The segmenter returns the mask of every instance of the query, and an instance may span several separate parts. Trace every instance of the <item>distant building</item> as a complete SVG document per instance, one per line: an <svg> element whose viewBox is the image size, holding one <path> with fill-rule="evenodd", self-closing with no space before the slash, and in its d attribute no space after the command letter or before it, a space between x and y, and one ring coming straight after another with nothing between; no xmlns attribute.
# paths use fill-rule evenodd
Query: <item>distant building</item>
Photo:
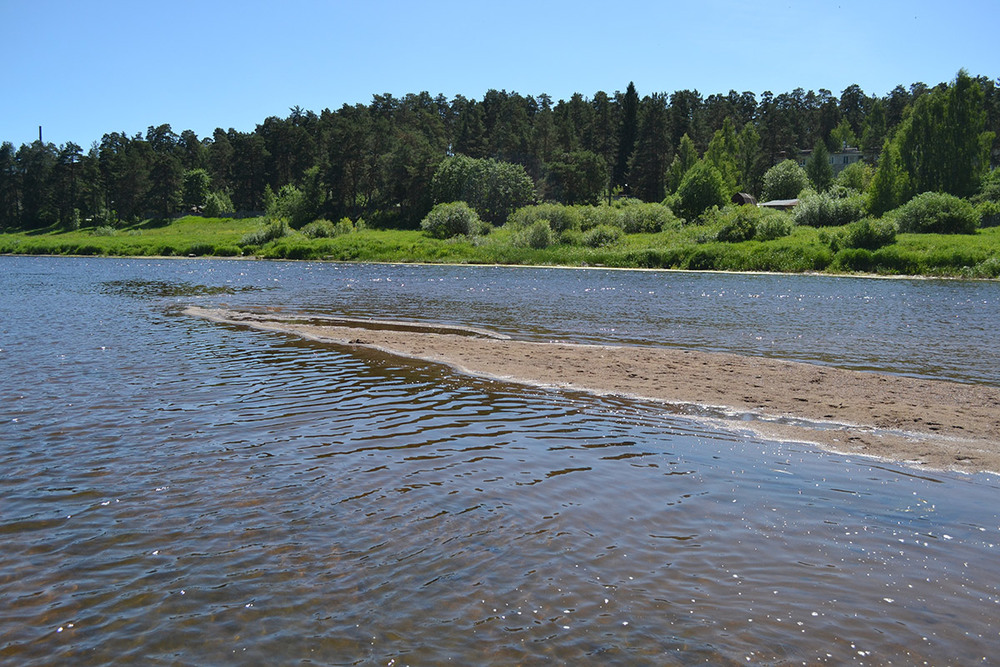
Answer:
<svg viewBox="0 0 1000 667"><path fill-rule="evenodd" d="M829 160L835 177L846 167L851 164L862 161L862 153L857 147L845 146L841 150L830 153ZM812 153L812 149L798 151L797 162L804 169Z"/></svg>
<svg viewBox="0 0 1000 667"><path fill-rule="evenodd" d="M796 197L795 199L777 200L772 200L758 204L759 207L788 211L792 210L800 202Z"/></svg>

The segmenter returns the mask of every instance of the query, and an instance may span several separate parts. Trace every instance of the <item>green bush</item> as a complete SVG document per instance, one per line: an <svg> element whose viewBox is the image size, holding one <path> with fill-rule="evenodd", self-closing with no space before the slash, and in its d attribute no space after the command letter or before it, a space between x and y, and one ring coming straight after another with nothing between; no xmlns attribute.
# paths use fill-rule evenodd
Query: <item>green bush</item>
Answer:
<svg viewBox="0 0 1000 667"><path fill-rule="evenodd" d="M749 240L753 238L757 231L757 224L755 216L739 213L738 211L736 215L728 216L728 219L716 235L716 240L723 242L735 243Z"/></svg>
<svg viewBox="0 0 1000 667"><path fill-rule="evenodd" d="M475 159L460 154L442 160L431 181L431 194L435 203L466 202L484 220L495 225L506 221L515 210L533 201L535 197L534 183L523 166L490 159Z"/></svg>
<svg viewBox="0 0 1000 667"><path fill-rule="evenodd" d="M783 212L749 205L744 206L728 206L720 211L714 216L714 220L706 220L707 224L718 223L722 225L714 240L725 242L739 242L754 239L765 241L785 237L791 233L794 226L789 215Z"/></svg>
<svg viewBox="0 0 1000 667"><path fill-rule="evenodd" d="M619 226L619 217L618 208L607 205L602 205L591 207L580 207L581 221L581 229L584 231L590 230L600 226Z"/></svg>
<svg viewBox="0 0 1000 667"><path fill-rule="evenodd" d="M198 256L213 255L215 252L215 247L212 243L197 242L190 245L187 249L185 254L189 256Z"/></svg>
<svg viewBox="0 0 1000 667"><path fill-rule="evenodd" d="M489 226L481 221L477 213L463 201L437 204L427 215L420 224L422 230L434 238L445 239L461 235L470 236L488 233Z"/></svg>
<svg viewBox="0 0 1000 667"><path fill-rule="evenodd" d="M828 193L810 193L802 198L795 208L793 215L796 224L813 227L842 226L861 219L864 213L864 201L861 196L855 195L840 198Z"/></svg>
<svg viewBox="0 0 1000 667"><path fill-rule="evenodd" d="M774 214L764 216L758 221L755 238L762 241L774 240L788 236L792 233L794 226L793 222L788 215L777 211L770 211L767 209L761 209Z"/></svg>
<svg viewBox="0 0 1000 667"><path fill-rule="evenodd" d="M873 263L883 271L889 273L912 275L920 273L921 269L916 262L914 258L901 252L898 246L893 245L880 248L872 253Z"/></svg>
<svg viewBox="0 0 1000 667"><path fill-rule="evenodd" d="M725 184L722 176L714 166L703 161L699 161L684 176L676 193L679 198L678 212L690 222L706 210L714 206L724 207L728 199L725 189Z"/></svg>
<svg viewBox="0 0 1000 667"><path fill-rule="evenodd" d="M324 219L320 219L309 223L303 226L299 231L305 236L312 239L323 238L330 238L337 235L336 227L331 221Z"/></svg>
<svg viewBox="0 0 1000 667"><path fill-rule="evenodd" d="M992 278L990 279L1000 278L1000 257L994 256L976 264L970 271L970 277L979 278Z"/></svg>
<svg viewBox="0 0 1000 667"><path fill-rule="evenodd" d="M312 239L323 238L332 238L353 232L359 228L349 218L345 217L335 223L325 219L316 220L307 224L301 228L300 232L307 237ZM363 228L364 223L359 221L360 228Z"/></svg>
<svg viewBox="0 0 1000 667"><path fill-rule="evenodd" d="M974 206L969 202L949 194L930 192L926 192L915 197L894 212L894 216L900 232L909 233L968 234L974 233L979 222L979 216Z"/></svg>
<svg viewBox="0 0 1000 667"><path fill-rule="evenodd" d="M986 228L1000 226L1000 202L990 201L984 201L977 206L977 213L979 217L979 227Z"/></svg>
<svg viewBox="0 0 1000 667"><path fill-rule="evenodd" d="M507 223L522 228L527 228L539 220L547 220L551 230L558 233L568 230L581 228L582 215L578 207L552 203L545 203L536 205L531 205L520 208L510 216Z"/></svg>
<svg viewBox="0 0 1000 667"><path fill-rule="evenodd" d="M230 198L228 194L224 192L212 192L207 197L203 208L203 212L206 217L215 218L220 217L224 214L233 212L234 208Z"/></svg>
<svg viewBox="0 0 1000 667"><path fill-rule="evenodd" d="M554 238L553 230L547 220L541 219L536 221L528 227L522 233L522 242L525 246L536 249L543 249L552 245Z"/></svg>
<svg viewBox="0 0 1000 667"><path fill-rule="evenodd" d="M718 255L717 247L715 248L704 246L699 246L692 252L688 256L682 267L689 270L712 270L716 268L716 263Z"/></svg>
<svg viewBox="0 0 1000 667"><path fill-rule="evenodd" d="M863 248L846 248L838 252L834 259L834 266L843 270L863 272L870 272L874 269L875 264L872 252Z"/></svg>
<svg viewBox="0 0 1000 667"><path fill-rule="evenodd" d="M259 229L244 235L239 242L239 246L261 246L288 235L289 231L288 224L282 219L278 219L270 222Z"/></svg>
<svg viewBox="0 0 1000 667"><path fill-rule="evenodd" d="M595 248L608 246L616 243L623 237L622 228L605 225L600 225L586 232L583 237L583 242L586 246Z"/></svg>
<svg viewBox="0 0 1000 667"><path fill-rule="evenodd" d="M875 250L894 243L896 238L896 226L893 220L865 218L848 225L843 234L838 237L839 247L859 249Z"/></svg>
<svg viewBox="0 0 1000 667"><path fill-rule="evenodd" d="M852 189L858 192L866 192L875 170L871 166L859 161L850 164L842 170L835 180L835 184L843 187Z"/></svg>
<svg viewBox="0 0 1000 667"><path fill-rule="evenodd" d="M809 184L809 180L805 170L792 160L785 160L770 168L763 176L762 201L795 199Z"/></svg>
<svg viewBox="0 0 1000 667"><path fill-rule="evenodd" d="M580 230L572 229L561 231L558 236L559 243L567 245L583 245L584 241L583 234Z"/></svg>
<svg viewBox="0 0 1000 667"><path fill-rule="evenodd" d="M658 203L633 202L618 208L618 225L626 234L643 233L655 233L667 228L679 226L679 221L670 208Z"/></svg>
<svg viewBox="0 0 1000 667"><path fill-rule="evenodd" d="M1000 167L988 173L983 179L978 193L972 199L973 203L991 202L1000 203Z"/></svg>
<svg viewBox="0 0 1000 667"><path fill-rule="evenodd" d="M242 253L239 247L231 245L216 246L213 255L219 257L233 257L240 256Z"/></svg>

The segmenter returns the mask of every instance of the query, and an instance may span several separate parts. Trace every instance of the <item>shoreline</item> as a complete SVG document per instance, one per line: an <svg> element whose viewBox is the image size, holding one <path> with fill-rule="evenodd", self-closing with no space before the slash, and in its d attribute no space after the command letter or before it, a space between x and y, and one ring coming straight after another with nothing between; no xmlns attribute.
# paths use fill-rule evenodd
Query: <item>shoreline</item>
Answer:
<svg viewBox="0 0 1000 667"><path fill-rule="evenodd" d="M112 254L88 255L33 253L26 254L2 252L0 257L80 258L87 259L99 258L123 260L141 259L160 260L194 260L296 262L313 262L350 265L359 264L394 266L501 268L588 270L730 275L745 276L797 276L860 279L890 280L1000 282L1000 278L964 276L949 274L888 274L857 272L804 271L800 272L756 270L694 269L679 268L611 266L598 264L575 265L571 264L513 264L461 262L395 261L365 260L346 260L327 258L301 259L275 258L256 255L223 256L205 255L116 255Z"/></svg>
<svg viewBox="0 0 1000 667"><path fill-rule="evenodd" d="M759 357L651 347L520 341L472 327L449 327L403 322L245 312L192 306L185 309L184 314L220 323L297 336L327 344L375 350L397 356L442 364L468 375L521 384L654 401L684 408L707 409L722 428L751 431L767 439L810 443L829 451L894 460L913 467L954 471L1000 473L1000 388L849 370Z"/></svg>

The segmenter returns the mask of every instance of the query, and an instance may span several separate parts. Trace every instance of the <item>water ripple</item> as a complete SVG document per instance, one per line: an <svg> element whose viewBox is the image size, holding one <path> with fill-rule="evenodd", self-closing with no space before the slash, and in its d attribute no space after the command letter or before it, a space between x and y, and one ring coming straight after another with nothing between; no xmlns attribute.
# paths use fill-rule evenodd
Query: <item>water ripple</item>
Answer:
<svg viewBox="0 0 1000 667"><path fill-rule="evenodd" d="M176 299L254 299L264 291L178 295L160 288L140 298L98 285L113 281L150 280L194 285L261 284L258 266L245 263L93 262L77 273L57 260L38 263L22 299L0 301L1 347L10 351L0 392L0 590L0 661L15 664L361 664L516 663L595 664L975 662L988 655L998 635L1000 523L995 479L926 473L715 430L702 414L674 414L653 403L513 386L461 376L439 366L326 347L278 335L221 327L172 314ZM265 293L323 310L335 296L321 285L351 272L335 265L267 265L270 280L318 275L301 290L283 287ZM511 274L487 270L477 295L503 293L508 313L517 310L503 284ZM31 343L39 308L51 312L45 338ZM461 279L435 268L429 274L456 282ZM349 274L360 284L372 268ZM538 322L539 332L562 325ZM706 301L726 298L708 289Z"/></svg>

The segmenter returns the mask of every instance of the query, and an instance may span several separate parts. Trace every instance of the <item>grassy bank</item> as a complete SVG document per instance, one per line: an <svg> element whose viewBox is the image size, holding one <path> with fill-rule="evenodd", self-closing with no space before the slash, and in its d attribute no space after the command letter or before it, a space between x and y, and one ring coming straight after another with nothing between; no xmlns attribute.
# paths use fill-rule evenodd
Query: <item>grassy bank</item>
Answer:
<svg viewBox="0 0 1000 667"><path fill-rule="evenodd" d="M569 239L540 249L522 245L513 231L502 227L483 237L435 239L420 231L358 229L329 238L310 238L296 231L258 246L249 241L265 226L261 219L220 219L185 217L168 224L145 223L119 229L91 228L69 231L0 234L0 253L65 255L254 257L282 259L318 259L343 261L453 263L586 266L780 272L871 273L885 275L913 275L1000 278L1000 228L981 229L969 235L897 234L895 243L873 251L848 247L835 252L828 240L839 228L795 227L790 236L765 241L753 240L734 243L714 240L718 230L708 225L685 225L655 233L628 234L604 247L589 247Z"/></svg>

